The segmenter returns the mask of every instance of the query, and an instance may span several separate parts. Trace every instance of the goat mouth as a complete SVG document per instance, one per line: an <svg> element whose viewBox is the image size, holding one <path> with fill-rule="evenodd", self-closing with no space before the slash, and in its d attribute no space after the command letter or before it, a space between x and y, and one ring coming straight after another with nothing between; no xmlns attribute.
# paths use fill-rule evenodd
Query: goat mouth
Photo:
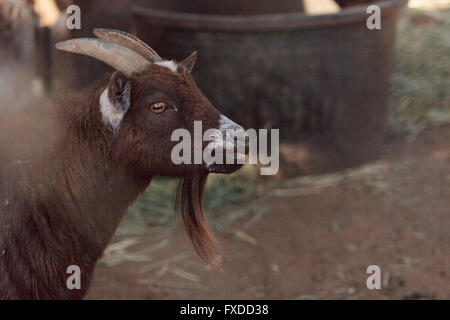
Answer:
<svg viewBox="0 0 450 320"><path fill-rule="evenodd" d="M242 167L245 163L246 155L248 154L248 150L249 149L245 148L243 153L239 151L236 144L234 146L222 149L221 155L219 158L215 158L217 149L211 150L211 156L214 157L214 162L205 162L205 167L209 173L220 173L227 174L232 173L236 171Z"/></svg>
<svg viewBox="0 0 450 320"><path fill-rule="evenodd" d="M229 174L234 172L242 168L243 164L211 164L206 166L209 173Z"/></svg>

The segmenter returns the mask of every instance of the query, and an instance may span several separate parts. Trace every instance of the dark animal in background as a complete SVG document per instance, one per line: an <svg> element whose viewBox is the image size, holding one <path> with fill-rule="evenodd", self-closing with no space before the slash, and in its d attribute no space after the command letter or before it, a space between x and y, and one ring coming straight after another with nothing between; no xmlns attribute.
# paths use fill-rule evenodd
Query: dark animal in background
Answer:
<svg viewBox="0 0 450 320"><path fill-rule="evenodd" d="M184 220L186 232L200 256L209 263L214 259L214 238L207 226L202 209L202 195L207 176L211 172L230 173L238 169L239 165L174 164L171 159L171 149L177 142L170 141L174 129L184 128L193 133L194 120L202 120L203 129L216 128L222 130L241 127L222 115L200 91L190 74L196 59L196 52L182 62L164 60L146 44L129 34L116 30L95 29L96 38L86 38L63 41L56 45L58 49L91 56L105 62L116 70L109 78L94 85L86 91L74 93L51 108L32 108L27 115L16 114L3 118L5 125L0 128L0 299L59 299L82 298L87 290L95 264L110 240L127 208L150 183L155 175L182 177L176 202ZM74 264L81 268L81 289L68 290L66 268Z"/></svg>

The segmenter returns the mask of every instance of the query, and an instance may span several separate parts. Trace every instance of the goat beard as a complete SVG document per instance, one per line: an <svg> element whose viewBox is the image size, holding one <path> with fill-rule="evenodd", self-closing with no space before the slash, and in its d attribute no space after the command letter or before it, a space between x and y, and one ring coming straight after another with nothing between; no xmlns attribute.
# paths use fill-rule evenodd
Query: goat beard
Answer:
<svg viewBox="0 0 450 320"><path fill-rule="evenodd" d="M187 236L189 237L196 251L201 258L211 266L217 266L216 251L217 247L217 243L213 234L208 226L203 209L202 201L207 178L208 174L199 174L186 177L180 180L177 192L175 208L177 215L182 217Z"/></svg>

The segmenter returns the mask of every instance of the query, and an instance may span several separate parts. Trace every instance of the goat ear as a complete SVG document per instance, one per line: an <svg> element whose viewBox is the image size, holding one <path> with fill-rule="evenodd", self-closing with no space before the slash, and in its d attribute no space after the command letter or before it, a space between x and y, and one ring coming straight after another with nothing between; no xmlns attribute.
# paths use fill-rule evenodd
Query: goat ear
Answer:
<svg viewBox="0 0 450 320"><path fill-rule="evenodd" d="M115 111L119 112L126 112L129 107L130 101L130 84L126 76L120 71L115 71L112 75L108 85L108 95L111 101L118 110Z"/></svg>
<svg viewBox="0 0 450 320"><path fill-rule="evenodd" d="M100 107L104 123L116 130L119 128L123 117L130 107L131 86L127 77L121 71L115 71L112 75L106 89L100 97Z"/></svg>
<svg viewBox="0 0 450 320"><path fill-rule="evenodd" d="M194 67L197 57L197 53L195 50L189 57L180 62L180 66L181 65L190 73L191 73Z"/></svg>

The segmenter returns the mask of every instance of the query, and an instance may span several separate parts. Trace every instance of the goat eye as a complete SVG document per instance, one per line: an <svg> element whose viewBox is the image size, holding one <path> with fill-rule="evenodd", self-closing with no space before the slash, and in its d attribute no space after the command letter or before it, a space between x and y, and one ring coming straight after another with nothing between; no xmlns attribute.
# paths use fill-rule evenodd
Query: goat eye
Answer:
<svg viewBox="0 0 450 320"><path fill-rule="evenodd" d="M162 102L158 103L155 103L151 105L150 106L150 110L154 113L161 113L165 111L168 107L168 105L166 103Z"/></svg>

